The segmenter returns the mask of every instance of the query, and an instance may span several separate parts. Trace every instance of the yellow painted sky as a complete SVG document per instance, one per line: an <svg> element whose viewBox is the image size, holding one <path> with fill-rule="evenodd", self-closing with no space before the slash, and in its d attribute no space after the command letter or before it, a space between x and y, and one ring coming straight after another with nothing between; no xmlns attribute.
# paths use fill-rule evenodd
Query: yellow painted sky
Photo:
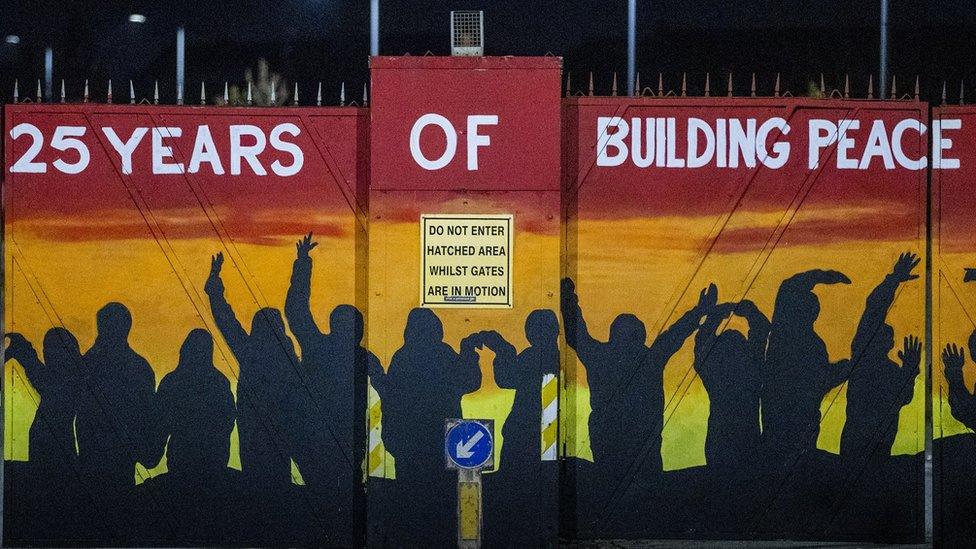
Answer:
<svg viewBox="0 0 976 549"><path fill-rule="evenodd" d="M578 224L578 261L577 290L590 330L598 340L607 340L611 321L621 312L635 313L647 326L650 339L696 303L700 289L714 281L719 287L719 300L752 299L767 316L771 315L779 282L795 273L814 268L837 269L849 275L852 286L820 286L816 291L821 301L821 314L814 328L825 341L832 362L850 356L850 343L869 292L884 278L900 252L910 250L922 255L919 241L894 242L860 241L855 239L831 245L780 245L767 255L755 250L730 253L703 253L699 248L713 229L713 218L661 218L654 219L602 220L581 220ZM708 397L693 370L693 341L691 337L665 368L664 385L666 407L662 452L665 469L669 470L704 464L704 446L708 408ZM923 335L924 287L921 279L903 285L887 320L894 327L897 345L906 334ZM902 410L893 454L915 453L923 449L924 387L921 377L916 382L915 400ZM845 386L827 396L822 407L824 415L818 447L837 453L845 416ZM577 455L588 455L586 423L590 408L583 389L577 398L575 441ZM780 216L745 212L752 227L776 222ZM836 216L836 211L801 212L800 216ZM897 362L898 345L889 355ZM579 370L580 383L585 383L585 371ZM924 273L924 263L917 268L918 275ZM781 242L789 242L789 231ZM732 328L745 329L744 323Z"/></svg>
<svg viewBox="0 0 976 549"><path fill-rule="evenodd" d="M968 338L976 327L976 283L963 283L963 268L976 265L976 254L945 253L938 256L939 262L933 276L933 297L935 308L933 323L933 332L935 343L933 350L933 411L935 436L948 436L971 431L951 415L951 411L948 405L948 389L943 372L944 368L941 359L941 353L947 343L953 343L965 349L967 364L963 370L967 386L971 391L976 380L976 368L968 347Z"/></svg>
<svg viewBox="0 0 976 549"><path fill-rule="evenodd" d="M120 301L129 307L134 318L129 344L152 364L158 382L177 366L180 344L191 329L204 327L216 334L203 286L209 273L211 254L222 250L226 257L223 270L226 297L248 331L252 315L262 306L283 308L299 233L282 239L279 245L236 244L230 239L196 239L163 241L162 247L153 240L130 240L55 242L8 224L6 234L5 329L23 333L41 353L42 337L48 328L62 324L76 336L83 351L90 347L95 338L95 313L108 301ZM335 305L354 302L355 241L350 237L318 238L320 244L313 253L315 262L311 300L313 312L323 330L328 330L328 314ZM6 364L5 409L5 459L27 460L27 434L37 406L37 396L25 381L21 366L12 361ZM236 392L237 365L222 338L217 334L214 357L215 366L230 379L232 390ZM231 466L240 468L236 432L232 435ZM347 235L353 233L353 217L343 215L334 220L348 227ZM165 463L151 472L165 472Z"/></svg>
<svg viewBox="0 0 976 549"><path fill-rule="evenodd" d="M846 272L854 284L819 288L823 311L815 328L826 342L832 361L849 356L851 339L867 295L889 270L899 251L920 251L919 242L848 241L831 245L778 246L762 264L759 251L713 253L703 258L696 244L710 233L713 219L672 218L579 222L578 292L591 330L597 338L605 341L611 320L622 311L636 313L647 325L651 336L693 304L701 287L716 281L722 300L749 297L768 315L781 279L808 268L833 268ZM87 349L94 339L94 316L99 307L112 299L128 304L134 315L132 346L150 361L159 379L176 365L179 346L190 328L213 327L202 288L208 272L210 254L223 248L216 239L178 240L165 244L165 255L154 240L54 243L7 226L6 326L39 345L45 329L62 322ZM419 230L416 222L373 221L370 228L368 344L386 368L401 342L407 312L417 304L419 289ZM462 338L477 330L496 329L520 350L526 346L523 329L524 317L536 307L558 310L560 241L557 216L550 231L516 230L513 310L435 310L445 324L445 340L456 348ZM665 394L668 405L662 452L666 470L704 464L704 440L709 400L693 373L690 340L665 368ZM282 308L298 234L274 246L243 244L224 247L226 295L248 327L251 315L263 304ZM350 239L324 239L314 253L312 311L325 329L329 310L336 304L354 302L355 243ZM6 459L27 459L27 433L36 405L17 365L7 364ZM495 418L497 437L515 395L497 387L491 374L491 352L482 355L483 387L462 400L465 417ZM589 408L584 372L579 371L579 385L566 387L563 396L564 438L571 454L589 458L587 423ZM899 342L905 334L922 335L923 286L921 280L904 285L889 316ZM902 410L894 453L913 453L922 449L922 385L919 379L914 402ZM828 396L819 446L836 452L844 419L844 390ZM214 362L234 383L236 365L219 337ZM470 213L506 213L501 206L474 202L466 205ZM461 203L443 204L439 213L463 213ZM759 213L749 216L749 223L773 222ZM963 343L972 326L955 336ZM394 475L392 459L388 456L387 475ZM810 215L839 215L825 210ZM236 436L231 463L236 464Z"/></svg>

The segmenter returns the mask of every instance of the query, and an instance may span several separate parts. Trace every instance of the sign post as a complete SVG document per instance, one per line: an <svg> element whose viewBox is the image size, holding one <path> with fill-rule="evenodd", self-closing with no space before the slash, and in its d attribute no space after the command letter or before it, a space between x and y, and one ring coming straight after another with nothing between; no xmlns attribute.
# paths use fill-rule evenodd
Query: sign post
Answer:
<svg viewBox="0 0 976 549"><path fill-rule="evenodd" d="M463 419L447 419L445 425L445 459L447 469L458 469L458 508L457 512L458 534L458 548L479 548L481 544L482 516L482 493L481 470L493 468L494 463L493 420Z"/></svg>

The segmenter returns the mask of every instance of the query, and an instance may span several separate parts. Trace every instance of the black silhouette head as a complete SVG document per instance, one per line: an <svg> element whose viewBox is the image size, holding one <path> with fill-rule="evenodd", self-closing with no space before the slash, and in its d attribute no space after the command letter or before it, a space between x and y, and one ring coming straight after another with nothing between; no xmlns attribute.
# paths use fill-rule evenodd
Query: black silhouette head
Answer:
<svg viewBox="0 0 976 549"><path fill-rule="evenodd" d="M183 343L181 347L178 368L188 370L201 370L212 367L213 363L213 339L209 332L198 328L190 331Z"/></svg>
<svg viewBox="0 0 976 549"><path fill-rule="evenodd" d="M285 326L281 312L273 308L262 308L256 312L252 318L251 329L251 335L261 342L268 344L273 344L282 341L285 331Z"/></svg>
<svg viewBox="0 0 976 549"><path fill-rule="evenodd" d="M47 331L44 337L43 346L44 361L46 366L57 373L59 377L63 377L70 370L80 367L81 355L78 341L71 332L63 328L57 327Z"/></svg>
<svg viewBox="0 0 976 549"><path fill-rule="evenodd" d="M424 345L428 345L442 342L443 338L443 326L439 318L430 309L414 308L409 313L404 332L404 340L406 345L411 345L415 344Z"/></svg>
<svg viewBox="0 0 976 549"><path fill-rule="evenodd" d="M97 327L97 338L110 343L125 344L128 339L132 324L132 317L130 312L125 305L115 302L110 302L101 308L97 313L96 319Z"/></svg>
<svg viewBox="0 0 976 549"><path fill-rule="evenodd" d="M559 324L555 314L552 310L546 309L538 309L531 312L526 319L525 324L525 332L528 342L533 346L555 346L559 332Z"/></svg>
<svg viewBox="0 0 976 549"><path fill-rule="evenodd" d="M344 304L334 308L330 316L330 329L332 333L344 339L351 338L357 343L362 341L364 333L364 320L362 314L355 306Z"/></svg>
<svg viewBox="0 0 976 549"><path fill-rule="evenodd" d="M710 352L713 356L732 357L737 357L739 353L743 350L747 343L746 337L742 333L737 330L725 330L717 337Z"/></svg>
<svg viewBox="0 0 976 549"><path fill-rule="evenodd" d="M819 315L820 309L820 305L818 297L811 291L798 292L794 296L794 300L790 308L792 313L791 317L795 326L807 329L813 326Z"/></svg>
<svg viewBox="0 0 976 549"><path fill-rule="evenodd" d="M645 326L642 321L632 314L620 314L613 321L610 328L610 337L609 341L612 345L623 347L642 346L645 344L647 335Z"/></svg>

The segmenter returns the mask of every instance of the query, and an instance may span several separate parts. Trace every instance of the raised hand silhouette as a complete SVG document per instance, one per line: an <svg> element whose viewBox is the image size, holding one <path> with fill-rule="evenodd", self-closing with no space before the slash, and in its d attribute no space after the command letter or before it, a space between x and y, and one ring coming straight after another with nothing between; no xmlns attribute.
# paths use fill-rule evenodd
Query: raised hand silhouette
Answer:
<svg viewBox="0 0 976 549"><path fill-rule="evenodd" d="M311 250L318 246L318 242L312 241L312 232L309 232L308 234L296 242L296 250L298 258L302 259L305 258L309 258Z"/></svg>
<svg viewBox="0 0 976 549"><path fill-rule="evenodd" d="M717 304L718 294L717 286L712 282L708 287L701 290L697 306L700 311L709 311L715 308Z"/></svg>
<svg viewBox="0 0 976 549"><path fill-rule="evenodd" d="M558 345L559 325L556 314L551 310L539 309L531 312L524 322L524 334L530 346L519 352L495 330L479 332L483 344L495 353L493 368L495 380L500 388L515 390L513 406L501 429L504 442L501 452L500 461L496 461L497 472L491 475L490 487L486 489L486 545L504 547L529 547L545 545L545 528L539 526L546 518L533 510L542 508L544 513L555 507L555 497L546 498L546 494L553 494L558 478L557 461L541 461L542 418L544 404L542 400L543 380L558 375L560 358ZM524 511L516 513L511 512L516 507ZM551 405L550 414L556 407ZM550 515L549 520L557 520Z"/></svg>
<svg viewBox="0 0 976 549"><path fill-rule="evenodd" d="M953 343L948 343L941 354L944 367L944 371L948 387L948 400L952 415L967 427L976 430L976 397L969 390L964 381L963 369L966 361L964 349ZM976 333L970 337L970 354L976 347Z"/></svg>
<svg viewBox="0 0 976 549"><path fill-rule="evenodd" d="M851 345L851 364L847 396L847 417L841 439L841 454L848 459L882 459L889 455L896 431L900 409L911 401L914 394L914 380L918 376L921 348L918 338L910 335L904 338L902 350L897 353L902 366L889 359L889 353L895 346L894 329L885 321L899 285L920 278L912 272L921 260L915 253L906 252L899 255L890 272L879 285L874 288L867 298L865 308Z"/></svg>
<svg viewBox="0 0 976 549"><path fill-rule="evenodd" d="M662 471L661 443L664 406L663 371L668 362L698 326L706 310L714 307L717 300L717 289L713 284L700 292L697 304L659 334L648 347L646 329L642 321L632 314L620 314L611 323L609 341L599 342L589 332L572 279L563 279L561 306L567 342L575 351L586 370L589 385L591 413L589 418L590 440L598 479L594 479L595 485L612 487L624 474L633 474L640 479L655 479ZM630 444L632 440L647 441L641 444Z"/></svg>
<svg viewBox="0 0 976 549"><path fill-rule="evenodd" d="M222 252L219 252L211 257L211 267L209 276L205 284L205 292L209 294L216 293L223 294L224 288L222 280L220 276L224 258Z"/></svg>
<svg viewBox="0 0 976 549"><path fill-rule="evenodd" d="M963 277L964 282L969 282L976 281L976 268L965 268L964 273L964 279Z"/></svg>
<svg viewBox="0 0 976 549"><path fill-rule="evenodd" d="M37 353L32 344L20 333L11 332L6 334L7 345L5 351L5 360L15 359L19 362L23 362L21 358L37 357Z"/></svg>
<svg viewBox="0 0 976 549"><path fill-rule="evenodd" d="M695 353L694 366L709 397L708 427L705 446L706 462L709 468L728 474L735 471L747 473L756 457L760 442L760 399L761 377L765 346L769 331L769 320L752 302L747 300L737 303L731 302L708 306L712 298L718 295L709 288L709 294L715 294L704 301L706 316L695 337ZM734 313L746 318L749 325L748 337L736 330L726 329L717 334L718 327Z"/></svg>
<svg viewBox="0 0 976 549"><path fill-rule="evenodd" d="M302 414L297 396L299 380L297 368L299 362L291 340L286 334L281 312L272 308L261 308L252 318L250 334L245 330L225 296L221 275L224 254L218 253L211 257L211 271L205 286L215 323L239 365L237 392L237 416L242 472L248 480L248 488L266 494L280 494L291 486L291 461L298 424Z"/></svg>
<svg viewBox="0 0 976 549"><path fill-rule="evenodd" d="M310 232L295 243L296 255L285 303L285 315L290 329L301 349L303 374L308 383L308 390L301 393L305 410L296 442L295 460L309 489L319 502L328 509L326 514L328 522L349 530L337 534L340 540L350 540L354 509L353 498L361 495L361 477L358 466L365 458L364 441L367 437L364 418L366 411L367 373L373 377L374 387L383 396L385 374L377 358L362 345L364 334L364 317L355 306L347 304L338 305L330 312L327 330L321 329L311 309L312 273L313 261L310 254L318 245Z"/></svg>
<svg viewBox="0 0 976 549"><path fill-rule="evenodd" d="M45 335L43 345L43 363L32 344L22 334L13 332L6 334L7 346L5 352L5 360L15 360L21 365L30 384L38 393L40 401L29 431L28 454L32 469L36 472L38 481L48 483L51 488L56 490L59 485L76 479L77 458L75 450L74 422L77 409L78 391L82 381L81 355L77 340L71 333L62 328L51 328Z"/></svg>
<svg viewBox="0 0 976 549"><path fill-rule="evenodd" d="M845 380L849 370L849 359L830 363L825 343L815 331L815 324L820 312L820 302L813 290L819 284L851 284L850 279L842 273L834 270L815 269L795 274L781 283L776 297L763 372L762 393L762 438L768 467L788 466L800 453L815 450L819 431L821 402L827 392Z"/></svg>
<svg viewBox="0 0 976 549"><path fill-rule="evenodd" d="M909 252L905 252L900 255L893 268L892 274L898 282L903 282L918 279L920 275L913 274L913 270L917 267L921 260L916 254Z"/></svg>
<svg viewBox="0 0 976 549"><path fill-rule="evenodd" d="M947 377L954 377L961 376L961 371L965 363L965 353L964 349L959 347L953 343L948 343L942 353L942 359Z"/></svg>
<svg viewBox="0 0 976 549"><path fill-rule="evenodd" d="M914 336L906 336L903 341L903 349L897 353L898 358L902 361L902 367L918 372L921 359L921 344L919 338Z"/></svg>

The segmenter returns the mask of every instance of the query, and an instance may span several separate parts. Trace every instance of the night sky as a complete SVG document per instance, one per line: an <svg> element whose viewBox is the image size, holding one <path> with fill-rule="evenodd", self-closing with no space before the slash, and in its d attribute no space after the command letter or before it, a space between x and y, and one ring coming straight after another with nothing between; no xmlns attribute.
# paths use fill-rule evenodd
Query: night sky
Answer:
<svg viewBox="0 0 976 549"><path fill-rule="evenodd" d="M50 44L54 49L55 89L64 77L70 99L80 97L84 79L91 78L93 96L104 95L105 80L112 78L120 92L131 78L141 98L150 94L153 80L159 78L163 102L175 100L175 28L182 23L187 29L187 96L193 97L203 79L215 93L225 80L242 83L244 70L263 56L288 83L300 83L302 103L313 101L316 82L323 81L328 101L337 101L339 82L360 91L368 75L368 0L314 0L158 2L85 2L0 0L0 36L15 34L22 40L16 45L0 42L0 99L10 101L15 77L23 84L43 76L43 49ZM644 86L657 87L657 72L664 72L666 89L679 89L682 71L688 73L690 94L700 93L706 71L712 72L712 84L724 87L728 71L734 73L736 93L748 94L750 74L756 71L761 95L770 93L776 72L782 73L783 87L799 95L824 72L828 87L842 88L844 73L851 73L852 95L864 96L868 74L878 72L878 1L701 0L685 2L669 1L638 2L638 66ZM562 55L575 83L584 85L586 72L594 71L598 93L608 93L613 71L625 72L626 0L585 0L580 2L381 0L381 54L449 54L449 13L451 9L483 9L486 17L486 55ZM936 100L944 78L950 82L950 102L957 99L960 80L976 83L976 69L971 61L976 55L976 4L970 0L891 0L891 65L902 93L909 92L916 73L922 77L923 96ZM143 25L128 22L129 13L142 13L148 18Z"/></svg>

